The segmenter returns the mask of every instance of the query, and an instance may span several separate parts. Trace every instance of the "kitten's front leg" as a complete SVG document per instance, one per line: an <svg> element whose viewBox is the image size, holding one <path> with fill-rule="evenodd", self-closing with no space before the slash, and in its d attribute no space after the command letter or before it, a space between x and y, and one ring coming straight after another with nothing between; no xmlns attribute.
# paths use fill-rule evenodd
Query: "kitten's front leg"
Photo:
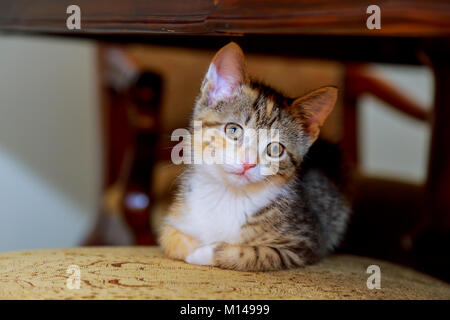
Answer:
<svg viewBox="0 0 450 320"><path fill-rule="evenodd" d="M159 240L160 245L164 253L169 257L174 259L183 260L201 245L200 241L182 232L170 225L168 223L162 227L161 234Z"/></svg>
<svg viewBox="0 0 450 320"><path fill-rule="evenodd" d="M287 248L279 248L267 246L235 245L224 243L219 243L200 247L194 250L191 254L186 257L186 262L199 265L207 265L214 266L226 269L230 269L244 271L265 271L286 269L305 265L306 259L297 253Z"/></svg>
<svg viewBox="0 0 450 320"><path fill-rule="evenodd" d="M186 257L185 261L188 263L192 264L208 266L212 266L213 264L214 251L217 245L218 244L210 244L212 245L208 245L202 246L196 249L190 254Z"/></svg>

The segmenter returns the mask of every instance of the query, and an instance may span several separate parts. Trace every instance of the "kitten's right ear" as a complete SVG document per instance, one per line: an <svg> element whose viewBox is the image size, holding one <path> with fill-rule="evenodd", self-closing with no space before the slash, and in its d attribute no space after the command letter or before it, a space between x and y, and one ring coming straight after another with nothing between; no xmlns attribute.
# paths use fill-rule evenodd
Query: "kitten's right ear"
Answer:
<svg viewBox="0 0 450 320"><path fill-rule="evenodd" d="M233 96L237 89L247 80L247 76L245 62L245 58L241 48L236 43L232 42L218 51L211 63L202 85L201 91L208 96L208 105L216 104L215 103L220 100L225 100Z"/></svg>
<svg viewBox="0 0 450 320"><path fill-rule="evenodd" d="M318 138L320 128L332 110L336 102L338 94L338 90L336 87L326 86L315 90L301 97L296 99L288 109L288 110L301 125L307 138L309 146Z"/></svg>

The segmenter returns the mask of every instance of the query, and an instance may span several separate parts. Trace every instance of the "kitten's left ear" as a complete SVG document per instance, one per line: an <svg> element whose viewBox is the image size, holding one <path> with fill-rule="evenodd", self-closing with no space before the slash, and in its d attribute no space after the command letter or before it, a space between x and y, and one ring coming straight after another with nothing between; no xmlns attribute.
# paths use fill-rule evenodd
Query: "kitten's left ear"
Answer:
<svg viewBox="0 0 450 320"><path fill-rule="evenodd" d="M302 126L305 133L308 138L308 143L311 144L317 139L321 127L332 110L336 102L338 94L338 90L336 87L326 86L315 90L297 99L289 106L288 110Z"/></svg>
<svg viewBox="0 0 450 320"><path fill-rule="evenodd" d="M241 48L236 43L232 42L220 49L213 59L206 75L201 89L208 97L209 104L213 104L220 100L225 100L231 97L240 86L247 80L247 76L245 62L245 58Z"/></svg>

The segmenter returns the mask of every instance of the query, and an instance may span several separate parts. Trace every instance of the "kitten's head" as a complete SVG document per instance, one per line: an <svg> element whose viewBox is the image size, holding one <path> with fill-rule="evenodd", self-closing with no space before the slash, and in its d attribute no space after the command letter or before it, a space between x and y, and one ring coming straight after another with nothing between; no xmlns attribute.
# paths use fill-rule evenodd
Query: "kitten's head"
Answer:
<svg viewBox="0 0 450 320"><path fill-rule="evenodd" d="M200 170L207 170L218 178L236 186L255 186L268 183L278 185L285 183L293 177L304 156L319 134L319 129L331 111L337 99L337 89L333 87L322 87L298 98L288 98L271 88L250 79L247 74L244 55L240 47L234 43L230 43L221 49L214 57L204 78L194 111L193 125L202 127L202 139L194 139L194 150L201 150L204 160L206 154L210 156Z"/></svg>

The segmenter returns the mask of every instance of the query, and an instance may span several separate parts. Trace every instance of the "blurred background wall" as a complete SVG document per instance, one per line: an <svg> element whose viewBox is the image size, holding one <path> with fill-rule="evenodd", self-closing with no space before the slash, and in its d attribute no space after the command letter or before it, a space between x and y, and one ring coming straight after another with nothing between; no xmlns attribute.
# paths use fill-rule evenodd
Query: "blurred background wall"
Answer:
<svg viewBox="0 0 450 320"><path fill-rule="evenodd" d="M97 103L95 45L86 41L71 41L34 37L26 38L0 36L0 251L50 247L64 247L76 245L92 223L97 207L100 182L99 124Z"/></svg>
<svg viewBox="0 0 450 320"><path fill-rule="evenodd" d="M0 36L0 251L52 247L65 247L78 245L91 226L97 212L101 180L101 144L97 86L96 49L94 42L49 38ZM364 97L361 101L360 125L362 170L371 175L393 177L419 184L425 180L430 133L427 126L397 114L372 97ZM162 74L166 85L163 100L162 120L170 127L171 115L176 113L183 122L191 107L202 77L213 53L163 48L138 48L134 50L135 59L145 61L148 67ZM249 61L250 72L270 84L291 94L300 94L317 86L339 83L343 65L333 62L250 56ZM424 104L431 105L433 93L432 75L427 68L384 65L376 65L377 70ZM330 126L324 130L331 137L336 131Z"/></svg>
<svg viewBox="0 0 450 320"><path fill-rule="evenodd" d="M362 142L360 145L362 168L364 172L370 175L396 178L413 183L420 184L425 182L428 163L429 142L431 138L431 131L429 125L406 116L390 108L380 101L370 96L365 96L359 102L361 109L359 121L361 130L359 134ZM381 65L372 65L382 75L423 105L431 109L434 92L434 81L432 72L429 68L420 66L407 66Z"/></svg>

